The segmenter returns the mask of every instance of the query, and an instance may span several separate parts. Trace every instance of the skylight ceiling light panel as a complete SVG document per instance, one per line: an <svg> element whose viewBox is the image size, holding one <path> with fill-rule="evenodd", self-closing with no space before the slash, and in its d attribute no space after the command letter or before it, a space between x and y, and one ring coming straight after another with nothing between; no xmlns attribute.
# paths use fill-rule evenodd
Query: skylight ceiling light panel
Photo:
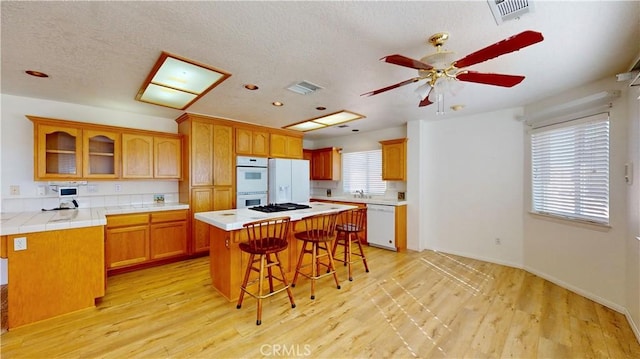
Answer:
<svg viewBox="0 0 640 359"><path fill-rule="evenodd" d="M327 126L320 123L319 123L311 121L308 121L300 123L294 125L288 126L285 128L292 130L302 131L304 132L313 130L326 127Z"/></svg>
<svg viewBox="0 0 640 359"><path fill-rule="evenodd" d="M223 74L173 58L167 57L161 67L153 78L151 82L155 84L197 94L200 94L206 90L222 78Z"/></svg>
<svg viewBox="0 0 640 359"><path fill-rule="evenodd" d="M342 111L340 112L321 117L313 120L314 122L318 122L329 126L346 122L352 121L364 117L364 116L350 112L346 111Z"/></svg>
<svg viewBox="0 0 640 359"><path fill-rule="evenodd" d="M183 108L191 102L195 100L197 96L194 94L152 84L149 85L140 98L140 100L146 102L168 107L180 109Z"/></svg>

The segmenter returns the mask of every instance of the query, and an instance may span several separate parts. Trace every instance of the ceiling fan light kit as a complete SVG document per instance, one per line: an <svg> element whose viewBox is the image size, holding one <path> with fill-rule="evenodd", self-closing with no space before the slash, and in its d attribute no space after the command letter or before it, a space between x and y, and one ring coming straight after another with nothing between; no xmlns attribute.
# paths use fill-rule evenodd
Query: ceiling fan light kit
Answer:
<svg viewBox="0 0 640 359"><path fill-rule="evenodd" d="M389 55L379 59L385 62L418 70L418 76L402 82L362 94L361 96L371 96L426 79L424 84L417 88L416 92L420 98L419 108L434 103L438 104L436 114L444 114L444 93L455 95L461 90L461 81L505 87L513 87L524 80L525 76L488 73L483 73L462 69L469 66L477 64L540 42L544 39L541 33L527 30L472 53L458 60L451 60L453 53L441 49L449 36L447 32L436 33L429 38L428 42L436 48L436 52L417 60L398 54Z"/></svg>

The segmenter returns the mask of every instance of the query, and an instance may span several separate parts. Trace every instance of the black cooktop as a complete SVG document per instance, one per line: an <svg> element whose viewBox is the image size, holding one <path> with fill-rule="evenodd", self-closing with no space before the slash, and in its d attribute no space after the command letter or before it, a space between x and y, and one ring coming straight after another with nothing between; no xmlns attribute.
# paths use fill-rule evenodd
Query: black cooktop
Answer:
<svg viewBox="0 0 640 359"><path fill-rule="evenodd" d="M249 209L268 213L285 211L312 208L308 205L303 204L287 203L273 203L275 204L270 204L262 206L249 207Z"/></svg>

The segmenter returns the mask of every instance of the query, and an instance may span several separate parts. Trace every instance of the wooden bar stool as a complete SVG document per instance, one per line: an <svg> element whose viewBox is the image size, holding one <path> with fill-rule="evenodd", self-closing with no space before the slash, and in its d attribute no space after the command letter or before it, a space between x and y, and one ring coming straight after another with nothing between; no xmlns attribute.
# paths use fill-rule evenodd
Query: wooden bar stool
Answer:
<svg viewBox="0 0 640 359"><path fill-rule="evenodd" d="M311 300L315 299L315 284L316 280L329 275L333 275L337 288L341 288L336 272L333 257L329 246L331 241L335 239L335 232L337 213L310 216L299 221L304 224L304 231L295 233L295 237L303 243L292 284L295 288L299 274L311 279ZM305 254L311 254L311 263L303 265ZM311 265L311 273L304 273L302 269ZM328 268L321 275L320 266ZM326 263L320 260L325 257L327 257ZM319 253L324 250L324 253Z"/></svg>
<svg viewBox="0 0 640 359"><path fill-rule="evenodd" d="M245 292L257 299L257 325L261 325L262 307L262 300L286 289L292 309L296 307L290 287L281 265L278 253L284 250L288 247L287 237L289 232L290 224L290 217L277 217L279 218L266 219L243 224L247 231L248 241L239 244L240 250L249 254L249 258L237 305L240 310L243 300ZM248 288L257 282L258 286L257 293L252 293ZM268 279L269 291L264 293L263 283L265 278ZM275 265L280 271L280 277L275 276L272 269ZM258 277L250 281L251 272L258 272ZM276 289L274 286L274 280L281 282L282 286Z"/></svg>
<svg viewBox="0 0 640 359"><path fill-rule="evenodd" d="M367 274L369 271L359 234L365 231L366 209L367 208L363 207L350 210L344 211L339 214L339 220L336 226L336 239L333 246L332 253L336 261L343 262L348 268L349 281L353 281L352 272L352 263L357 261L352 259L352 255L361 257L365 267ZM336 258L336 251L338 246L344 246L343 259ZM359 253L353 253L352 246L353 243L357 244Z"/></svg>

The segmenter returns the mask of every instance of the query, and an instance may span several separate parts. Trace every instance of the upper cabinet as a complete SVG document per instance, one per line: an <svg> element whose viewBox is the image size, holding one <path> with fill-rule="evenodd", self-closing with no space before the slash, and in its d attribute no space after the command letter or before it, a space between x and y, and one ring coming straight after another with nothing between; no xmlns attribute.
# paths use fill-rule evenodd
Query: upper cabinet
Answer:
<svg viewBox="0 0 640 359"><path fill-rule="evenodd" d="M120 144L121 137L120 133L110 131L90 130L83 130L83 178L105 178L114 179L119 177L120 169L120 161L121 157L120 153L121 143Z"/></svg>
<svg viewBox="0 0 640 359"><path fill-rule="evenodd" d="M134 134L123 134L122 136L123 146L123 156L122 161L123 173L122 177L130 179L148 179L153 178L153 163L154 159L153 154L153 136L140 135Z"/></svg>
<svg viewBox="0 0 640 359"><path fill-rule="evenodd" d="M182 166L181 163L181 138L171 137L166 137L154 136L154 178L175 179L180 179Z"/></svg>
<svg viewBox="0 0 640 359"><path fill-rule="evenodd" d="M254 130L240 127L236 129L236 155L245 155L265 157L269 156L270 152L270 140L269 133L266 131Z"/></svg>
<svg viewBox="0 0 640 359"><path fill-rule="evenodd" d="M392 140L380 141L382 148L382 179L385 180L406 181L406 145L407 141L406 137L401 139L396 139Z"/></svg>
<svg viewBox="0 0 640 359"><path fill-rule="evenodd" d="M34 124L34 180L79 180L83 179L102 180L126 178L127 179L168 178L177 179L181 178L181 137L177 135L91 124L27 116Z"/></svg>
<svg viewBox="0 0 640 359"><path fill-rule="evenodd" d="M286 158L301 159L303 158L302 137L298 137L280 134L278 133L271 133L270 138L270 157L279 158Z"/></svg>
<svg viewBox="0 0 640 359"><path fill-rule="evenodd" d="M45 179L77 179L82 177L82 130L75 127L55 126L39 122L30 117L34 123L35 138L34 149L36 160L35 159L34 177L36 180Z"/></svg>
<svg viewBox="0 0 640 359"><path fill-rule="evenodd" d="M341 161L340 148L331 147L314 150L311 150L311 180L331 180L335 181L340 180L341 170Z"/></svg>

